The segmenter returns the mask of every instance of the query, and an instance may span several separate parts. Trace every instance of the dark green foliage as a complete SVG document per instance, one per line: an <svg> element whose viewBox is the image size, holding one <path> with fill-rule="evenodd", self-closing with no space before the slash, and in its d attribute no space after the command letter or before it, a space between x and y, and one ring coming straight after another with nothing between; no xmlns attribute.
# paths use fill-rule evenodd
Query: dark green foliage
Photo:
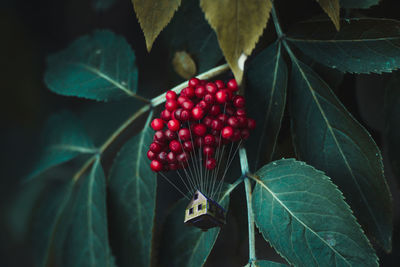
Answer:
<svg viewBox="0 0 400 267"><path fill-rule="evenodd" d="M400 67L400 22L389 19L361 18L341 19L341 29L338 33L329 19L315 19L299 23L288 33L288 41L294 44L303 52L314 60L332 68L336 68L340 71L354 73L375 73L390 72Z"/></svg>
<svg viewBox="0 0 400 267"><path fill-rule="evenodd" d="M102 101L115 100L134 95L137 89L138 75L138 71L135 62L135 56L130 46L123 37L116 35L109 31L95 31L92 35L88 35L80 38L74 42L65 50L49 57L47 63L48 69L45 75L45 81L50 90L61 95L74 96Z"/></svg>
<svg viewBox="0 0 400 267"><path fill-rule="evenodd" d="M284 267L289 265L287 265L270 261L262 260L258 260L254 262L252 266L257 267ZM249 264L244 267L250 267L250 265Z"/></svg>
<svg viewBox="0 0 400 267"><path fill-rule="evenodd" d="M377 258L372 248L355 219L349 207L345 202L341 193L331 181L323 173L304 163L291 159L272 162L255 173L258 177L254 191L253 202L256 224L263 235L283 257L296 266L378 266Z"/></svg>
<svg viewBox="0 0 400 267"><path fill-rule="evenodd" d="M98 11L104 11L108 9L113 5L115 4L116 0L92 0L92 4L94 9Z"/></svg>
<svg viewBox="0 0 400 267"><path fill-rule="evenodd" d="M249 116L256 119L257 123L257 127L251 136L247 144L248 152L250 160L249 161L251 170L255 170L265 163L271 160L278 134L280 129L286 101L287 73L287 67L285 62L282 57L281 43L275 43L263 51L253 60L249 64L247 75L248 81L246 93L246 100L249 104L248 109Z"/></svg>
<svg viewBox="0 0 400 267"><path fill-rule="evenodd" d="M298 157L313 166L325 172L343 192L347 200L362 224L383 246L389 252L391 248L392 220L391 196L384 175L381 154L374 141L365 129L355 120L334 95L327 84L323 81L307 66L293 57L293 62L291 79L292 89L290 104L293 138Z"/></svg>
<svg viewBox="0 0 400 267"><path fill-rule="evenodd" d="M340 6L344 8L364 8L362 9L368 8L372 6L377 5L379 4L380 0L340 0Z"/></svg>

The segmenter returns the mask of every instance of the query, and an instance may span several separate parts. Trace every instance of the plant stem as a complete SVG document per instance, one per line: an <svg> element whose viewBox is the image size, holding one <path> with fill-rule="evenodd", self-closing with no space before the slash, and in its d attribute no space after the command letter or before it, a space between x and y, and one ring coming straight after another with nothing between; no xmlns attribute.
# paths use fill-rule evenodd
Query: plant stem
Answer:
<svg viewBox="0 0 400 267"><path fill-rule="evenodd" d="M239 151L240 161L242 170L242 174L245 178L244 179L246 198L247 206L248 224L249 246L249 263L256 261L255 244L255 232L254 219L254 215L252 207L252 194L251 183L248 177L247 178L249 171L247 155L246 151L244 147L241 147Z"/></svg>
<svg viewBox="0 0 400 267"><path fill-rule="evenodd" d="M272 3L272 7L271 12L272 17L276 32L278 36L278 39L282 39L284 36L284 34L282 30L276 13L274 5Z"/></svg>

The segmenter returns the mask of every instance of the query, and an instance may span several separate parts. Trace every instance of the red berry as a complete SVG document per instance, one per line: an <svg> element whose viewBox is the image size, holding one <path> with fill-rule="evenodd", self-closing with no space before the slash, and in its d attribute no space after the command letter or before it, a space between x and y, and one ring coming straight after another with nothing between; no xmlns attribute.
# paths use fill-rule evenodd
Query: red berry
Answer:
<svg viewBox="0 0 400 267"><path fill-rule="evenodd" d="M209 158L214 155L215 149L213 147L209 146L204 146L203 150L203 154L207 157Z"/></svg>
<svg viewBox="0 0 400 267"><path fill-rule="evenodd" d="M211 124L211 128L215 130L221 130L223 128L223 124L220 120L216 119L214 120L213 120Z"/></svg>
<svg viewBox="0 0 400 267"><path fill-rule="evenodd" d="M204 97L204 101L209 104L215 103L214 102L215 98L214 97L212 94L206 94Z"/></svg>
<svg viewBox="0 0 400 267"><path fill-rule="evenodd" d="M169 100L175 100L177 98L177 94L173 91L169 90L166 94L166 99Z"/></svg>
<svg viewBox="0 0 400 267"><path fill-rule="evenodd" d="M171 119L171 112L168 110L166 109L162 111L161 114L161 118L165 121L167 121Z"/></svg>
<svg viewBox="0 0 400 267"><path fill-rule="evenodd" d="M170 111L173 111L177 109L178 107L178 102L175 100L168 100L165 105L165 108Z"/></svg>
<svg viewBox="0 0 400 267"><path fill-rule="evenodd" d="M198 99L199 97L200 99L204 97L206 93L206 90L204 86L199 86L195 89L195 93Z"/></svg>
<svg viewBox="0 0 400 267"><path fill-rule="evenodd" d="M205 163L205 167L210 170L214 169L216 166L216 159L214 158L210 158L206 160Z"/></svg>
<svg viewBox="0 0 400 267"><path fill-rule="evenodd" d="M157 156L157 158L159 161L164 163L167 162L167 153L164 151L160 152Z"/></svg>
<svg viewBox="0 0 400 267"><path fill-rule="evenodd" d="M185 87L187 88L183 89L183 91L187 98L191 99L191 98L195 97L195 89L192 87Z"/></svg>
<svg viewBox="0 0 400 267"><path fill-rule="evenodd" d="M213 146L215 142L215 137L213 135L209 134L208 134L204 137L204 141L205 145L209 146Z"/></svg>
<svg viewBox="0 0 400 267"><path fill-rule="evenodd" d="M222 131L222 137L226 139L229 139L233 134L233 128L231 126L227 126L223 128Z"/></svg>
<svg viewBox="0 0 400 267"><path fill-rule="evenodd" d="M233 116L229 118L227 122L231 127L235 128L239 127L239 120L235 117Z"/></svg>
<svg viewBox="0 0 400 267"><path fill-rule="evenodd" d="M180 128L180 122L178 120L174 119L171 120L167 122L169 123L167 125L169 130L170 128L170 130L175 132L178 131Z"/></svg>
<svg viewBox="0 0 400 267"><path fill-rule="evenodd" d="M170 163L175 163L176 161L176 156L171 150L167 155L167 161Z"/></svg>
<svg viewBox="0 0 400 267"><path fill-rule="evenodd" d="M234 115L235 113L235 109L232 107L227 106L225 109L225 113L229 115Z"/></svg>
<svg viewBox="0 0 400 267"><path fill-rule="evenodd" d="M198 137L195 139L195 143L196 147L200 147L204 146L204 138L202 137Z"/></svg>
<svg viewBox="0 0 400 267"><path fill-rule="evenodd" d="M179 130L178 135L180 139L180 140L185 141L189 140L191 137L191 135L189 129L185 128L183 128Z"/></svg>
<svg viewBox="0 0 400 267"><path fill-rule="evenodd" d="M209 108L209 104L208 104L203 100L202 100L195 106L202 108L203 110L207 110Z"/></svg>
<svg viewBox="0 0 400 267"><path fill-rule="evenodd" d="M196 107L192 109L192 118L196 120L199 120L203 118L204 114L205 113L203 109L199 107Z"/></svg>
<svg viewBox="0 0 400 267"><path fill-rule="evenodd" d="M228 98L228 94L224 91L226 90L220 90L215 94L215 98L217 102L222 104L227 102Z"/></svg>
<svg viewBox="0 0 400 267"><path fill-rule="evenodd" d="M187 110L191 110L194 106L193 102L189 100L190 101L186 101L181 104L182 108L186 109Z"/></svg>
<svg viewBox="0 0 400 267"><path fill-rule="evenodd" d="M183 109L181 108L179 108L172 112L172 119L180 120L181 118L181 113Z"/></svg>
<svg viewBox="0 0 400 267"><path fill-rule="evenodd" d="M189 86L194 87L195 87L200 84L200 80L199 79L194 77L195 78L191 78L188 83Z"/></svg>
<svg viewBox="0 0 400 267"><path fill-rule="evenodd" d="M238 119L239 123L239 127L242 128L247 127L247 118L245 117L235 117Z"/></svg>
<svg viewBox="0 0 400 267"><path fill-rule="evenodd" d="M152 160L150 164L151 169L155 172L158 172L162 170L163 169L163 165L157 160Z"/></svg>
<svg viewBox="0 0 400 267"><path fill-rule="evenodd" d="M241 133L239 129L235 129L231 138L231 140L235 142L236 141L240 140L241 138Z"/></svg>
<svg viewBox="0 0 400 267"><path fill-rule="evenodd" d="M154 136L154 140L157 141L161 143L165 141L165 137L164 132L160 130L160 131L155 132Z"/></svg>
<svg viewBox="0 0 400 267"><path fill-rule="evenodd" d="M231 101L233 96L233 95L232 91L228 90L229 89L224 89L225 93L226 91L227 97L227 101Z"/></svg>
<svg viewBox="0 0 400 267"><path fill-rule="evenodd" d="M211 127L211 124L213 120L210 116L206 116L206 118L205 116L202 122L206 127Z"/></svg>
<svg viewBox="0 0 400 267"><path fill-rule="evenodd" d="M156 158L156 154L150 150L147 152L147 157L151 160L155 159Z"/></svg>
<svg viewBox="0 0 400 267"><path fill-rule="evenodd" d="M236 115L240 117L245 117L246 115L246 111L243 109L237 109L236 111Z"/></svg>
<svg viewBox="0 0 400 267"><path fill-rule="evenodd" d="M154 142L152 144L151 142L149 149L153 152L157 154L157 153L161 152L162 148L163 147L159 144Z"/></svg>
<svg viewBox="0 0 400 267"><path fill-rule="evenodd" d="M183 163L188 161L188 154L185 152L180 153L182 154L177 155L177 157L176 157L178 162Z"/></svg>
<svg viewBox="0 0 400 267"><path fill-rule="evenodd" d="M215 94L218 90L217 86L213 83L209 82L210 83L207 83L205 87L207 92L211 94Z"/></svg>
<svg viewBox="0 0 400 267"><path fill-rule="evenodd" d="M170 150L175 153L180 153L182 151L182 147L179 141L175 140L172 140L169 145Z"/></svg>
<svg viewBox="0 0 400 267"><path fill-rule="evenodd" d="M236 95L233 100L233 103L236 108L243 108L245 105L245 98L242 96Z"/></svg>
<svg viewBox="0 0 400 267"><path fill-rule="evenodd" d="M168 141L169 140L175 140L177 138L177 134L175 132L168 129L166 130L165 130L164 134Z"/></svg>
<svg viewBox="0 0 400 267"><path fill-rule="evenodd" d="M227 122L228 118L229 117L225 114L220 114L217 116L217 120L218 119L224 123L225 124Z"/></svg>
<svg viewBox="0 0 400 267"><path fill-rule="evenodd" d="M161 130L164 128L164 121L162 119L158 118L154 119L151 123L151 127L154 128L152 129L156 131Z"/></svg>
<svg viewBox="0 0 400 267"><path fill-rule="evenodd" d="M192 151L193 149L193 143L190 141L185 141L183 144L183 149L186 151Z"/></svg>
<svg viewBox="0 0 400 267"><path fill-rule="evenodd" d="M241 133L241 138L244 139L248 139L248 138L250 135L250 133L248 129L242 129L240 135Z"/></svg>
<svg viewBox="0 0 400 267"><path fill-rule="evenodd" d="M255 129L256 125L256 121L254 119L248 118L247 121L248 125L247 127L252 130Z"/></svg>
<svg viewBox="0 0 400 267"><path fill-rule="evenodd" d="M210 115L216 116L221 113L221 109L219 105L213 105L212 107L211 105L210 112L209 110Z"/></svg>
<svg viewBox="0 0 400 267"><path fill-rule="evenodd" d="M204 124L198 124L194 126L193 129L194 134L198 136L204 136L206 134L207 128Z"/></svg>
<svg viewBox="0 0 400 267"><path fill-rule="evenodd" d="M169 171L170 170L175 170L179 169L179 165L176 163L172 163L168 164Z"/></svg>
<svg viewBox="0 0 400 267"><path fill-rule="evenodd" d="M180 114L180 120L183 122L190 120L190 111L186 110L182 110Z"/></svg>
<svg viewBox="0 0 400 267"><path fill-rule="evenodd" d="M232 80L228 81L227 86L229 90L233 91L237 91L238 89L237 83L235 79L230 79Z"/></svg>
<svg viewBox="0 0 400 267"><path fill-rule="evenodd" d="M183 96L179 96L177 100L178 104L181 105L186 101L190 100L188 98Z"/></svg>
<svg viewBox="0 0 400 267"><path fill-rule="evenodd" d="M225 86L224 82L220 80L216 80L215 83L218 89L221 89L225 87Z"/></svg>

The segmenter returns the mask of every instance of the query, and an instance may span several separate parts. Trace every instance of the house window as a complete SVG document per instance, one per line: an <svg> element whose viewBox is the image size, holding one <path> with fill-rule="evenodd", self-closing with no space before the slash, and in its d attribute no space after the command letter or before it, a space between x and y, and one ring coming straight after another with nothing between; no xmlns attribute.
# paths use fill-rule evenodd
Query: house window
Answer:
<svg viewBox="0 0 400 267"><path fill-rule="evenodd" d="M189 215L193 214L193 208L190 208L189 211Z"/></svg>
<svg viewBox="0 0 400 267"><path fill-rule="evenodd" d="M202 208L202 204L199 204L198 207L199 212L201 209L202 211L203 206Z"/></svg>
<svg viewBox="0 0 400 267"><path fill-rule="evenodd" d="M198 193L194 194L194 200L197 200L198 198Z"/></svg>

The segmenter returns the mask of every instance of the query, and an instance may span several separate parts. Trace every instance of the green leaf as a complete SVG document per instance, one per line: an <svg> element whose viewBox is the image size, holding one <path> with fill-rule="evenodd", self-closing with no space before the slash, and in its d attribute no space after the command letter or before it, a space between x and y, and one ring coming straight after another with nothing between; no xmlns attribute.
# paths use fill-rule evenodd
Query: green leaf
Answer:
<svg viewBox="0 0 400 267"><path fill-rule="evenodd" d="M246 267L284 267L289 265L274 262L265 260L258 260L256 261L255 261L250 264L250 263L245 266Z"/></svg>
<svg viewBox="0 0 400 267"><path fill-rule="evenodd" d="M128 141L122 148L115 160L111 170L109 180L110 200L111 238L119 266L150 266L153 229L155 214L156 190L157 185L156 174L150 169L149 162L146 156L147 152L148 146L152 141L152 130L149 126L152 115L150 112L148 119L142 132Z"/></svg>
<svg viewBox="0 0 400 267"><path fill-rule="evenodd" d="M400 119L400 77L398 73L392 76L390 81L386 89L385 100L385 132L384 132L388 150L389 160L392 170L397 177L398 181L400 181L400 157L399 153L400 149L400 129L399 125Z"/></svg>
<svg viewBox="0 0 400 267"><path fill-rule="evenodd" d="M234 74L239 85L242 81L243 69L240 65L239 60L242 54L250 55L263 31L267 24L272 4L270 0L222 0L218 1L212 0L201 0L200 4L206 18L217 35L220 46L226 59Z"/></svg>
<svg viewBox="0 0 400 267"><path fill-rule="evenodd" d="M272 157L285 108L287 80L287 67L285 62L282 57L281 48L281 44L278 42L270 46L259 54L249 64L247 74L246 99L249 104L248 111L249 117L256 119L257 125L246 144L249 154L251 171L259 168L259 165L270 161Z"/></svg>
<svg viewBox="0 0 400 267"><path fill-rule="evenodd" d="M288 34L287 40L293 43L303 52L314 60L332 68L336 68L343 72L358 73L375 73L390 72L400 67L400 22L395 20L388 19L366 18L341 19L341 29L338 33L327 19L317 19L298 23Z"/></svg>
<svg viewBox="0 0 400 267"><path fill-rule="evenodd" d="M45 145L40 157L40 158L35 166L34 171L29 175L27 179L30 179L57 165L68 161L83 153L96 153L97 151L92 142L85 132L79 120L71 113L65 112L51 116L45 127L43 137Z"/></svg>
<svg viewBox="0 0 400 267"><path fill-rule="evenodd" d="M116 0L92 0L92 4L93 8L97 11L104 11L110 8L111 6L115 4Z"/></svg>
<svg viewBox="0 0 400 267"><path fill-rule="evenodd" d="M322 80L306 65L294 58L293 62L291 82L293 88L291 96L290 107L292 122L292 129L293 141L298 157L315 167L326 172L341 190L366 231L374 236L387 252L391 250L392 222L391 196L383 172L383 167L381 154L374 141L366 130L356 121L335 96L326 83Z"/></svg>
<svg viewBox="0 0 400 267"><path fill-rule="evenodd" d="M91 35L87 35L80 38L75 41L65 50L48 57L47 64L47 69L45 75L45 81L50 90L58 94L69 96L74 96L102 101L115 100L130 96L134 96L137 89L138 75L138 71L135 62L135 54L124 38L109 31L96 31Z"/></svg>
<svg viewBox="0 0 400 267"><path fill-rule="evenodd" d="M380 1L381 0L340 0L340 6L343 8L360 8L365 9L375 5L378 5Z"/></svg>
<svg viewBox="0 0 400 267"><path fill-rule="evenodd" d="M194 0L190 0L188 1L184 1L169 25L166 28L164 32L165 40L173 51L187 51L193 58L197 66L198 72L201 73L206 71L215 66L223 57L222 53L219 47L217 37L214 31L208 24L204 17L204 15L199 6L199 2Z"/></svg>
<svg viewBox="0 0 400 267"><path fill-rule="evenodd" d="M321 7L330 18L338 31L340 30L340 9L339 0L316 0L320 5Z"/></svg>
<svg viewBox="0 0 400 267"><path fill-rule="evenodd" d="M137 18L143 31L146 41L147 50L150 51L155 40L160 33L170 21L181 3L181 0L167 0L163 1L153 0L132 0Z"/></svg>
<svg viewBox="0 0 400 267"><path fill-rule="evenodd" d="M269 241L276 250L294 266L378 266L377 258L370 244L361 229L341 193L328 177L321 172L306 164L292 159L274 161L260 169L257 173L256 184L253 195L253 204L256 223L264 238Z"/></svg>
<svg viewBox="0 0 400 267"><path fill-rule="evenodd" d="M184 215L186 207L189 202L185 199L181 199L173 208L167 218L164 226L160 252L161 266L172 266L176 267L183 266L203 266L207 259L219 234L220 228L210 228L207 232L203 232L199 229L194 227L184 225ZM219 203L225 210L227 213L229 204L229 195L225 194Z"/></svg>

